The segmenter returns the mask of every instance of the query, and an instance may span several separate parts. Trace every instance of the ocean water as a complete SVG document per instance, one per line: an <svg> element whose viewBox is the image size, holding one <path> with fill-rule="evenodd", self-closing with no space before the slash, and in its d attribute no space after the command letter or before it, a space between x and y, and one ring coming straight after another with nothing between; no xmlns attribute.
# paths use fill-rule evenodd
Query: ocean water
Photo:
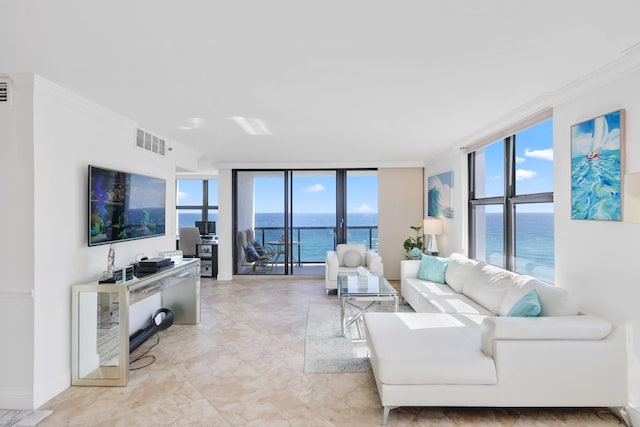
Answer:
<svg viewBox="0 0 640 427"><path fill-rule="evenodd" d="M305 262L324 262L327 251L335 248L335 214L329 213L298 213L293 215L293 241L301 243L293 246L294 255L295 259ZM362 243L368 248L377 248L378 241L377 214L358 214L348 214L348 228L347 239L348 243ZM283 214L265 213L256 213L256 239L265 243L276 242L282 239L284 218Z"/></svg>
<svg viewBox="0 0 640 427"><path fill-rule="evenodd" d="M516 234L515 249L516 263L515 270L520 273L529 275L550 283L554 282L555 255L554 250L554 218L553 213L517 213L515 220ZM503 238L503 215L499 213L486 213L486 232L485 239L486 245L484 253L477 254L477 258L502 267L504 263L503 256L504 249Z"/></svg>
<svg viewBox="0 0 640 427"><path fill-rule="evenodd" d="M572 218L577 219L610 220L619 220L621 216L620 150L601 152L599 158L590 160L584 155L572 157Z"/></svg>
<svg viewBox="0 0 640 427"><path fill-rule="evenodd" d="M554 279L554 234L552 213L517 213L516 218L517 235L516 246L516 270L521 273L528 274L552 283ZM295 259L305 262L324 262L326 251L334 249L335 239L335 214L323 213L303 213L293 215L293 240L301 243L293 246ZM348 243L362 243L371 248L378 248L377 214L357 214L348 214ZM502 215L497 213L486 213L486 252L477 257L496 265L502 265L503 244L502 239ZM284 218L282 213L257 213L255 218L256 226L256 239L267 244L279 241L284 231L283 226ZM194 221L200 219L199 214L183 213L179 215L179 226L194 226ZM398 241L398 250L402 251L402 241ZM217 215L212 219L217 222ZM412 230L407 230L408 237Z"/></svg>

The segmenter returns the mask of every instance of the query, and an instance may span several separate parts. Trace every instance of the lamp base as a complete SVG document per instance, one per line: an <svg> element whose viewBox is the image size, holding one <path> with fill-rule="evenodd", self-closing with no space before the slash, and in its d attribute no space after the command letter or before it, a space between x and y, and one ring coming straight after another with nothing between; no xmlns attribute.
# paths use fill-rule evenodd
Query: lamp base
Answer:
<svg viewBox="0 0 640 427"><path fill-rule="evenodd" d="M437 244L436 237L435 235L430 235L430 238L429 243L426 249L426 251L432 255L436 256L438 252L438 248Z"/></svg>

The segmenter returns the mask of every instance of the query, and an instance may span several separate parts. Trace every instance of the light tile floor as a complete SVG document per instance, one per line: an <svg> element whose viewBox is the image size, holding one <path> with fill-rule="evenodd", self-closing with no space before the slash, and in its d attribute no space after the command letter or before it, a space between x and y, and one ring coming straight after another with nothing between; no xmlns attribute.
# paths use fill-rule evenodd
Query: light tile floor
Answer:
<svg viewBox="0 0 640 427"><path fill-rule="evenodd" d="M381 424L382 411L372 373L304 374L304 340L308 302L337 298L325 295L323 280L263 277L240 277L231 281L202 280L202 323L196 326L175 325L160 333L161 342L151 353L158 359L152 366L131 373L128 387L70 387L38 409L53 410L53 414L38 425L45 426L372 426ZM605 426L620 425L619 420L604 409L548 409L426 408L408 407L391 410L388 426Z"/></svg>

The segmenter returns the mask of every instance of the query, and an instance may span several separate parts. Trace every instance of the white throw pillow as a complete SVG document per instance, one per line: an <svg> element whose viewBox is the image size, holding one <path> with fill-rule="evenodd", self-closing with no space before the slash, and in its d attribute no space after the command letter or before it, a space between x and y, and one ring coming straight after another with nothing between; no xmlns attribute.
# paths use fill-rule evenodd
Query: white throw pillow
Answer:
<svg viewBox="0 0 640 427"><path fill-rule="evenodd" d="M470 273L467 277L464 285L463 294L470 298L495 314L499 314L502 303L509 288L513 287L513 279L515 274L501 268L481 262L477 265L470 269Z"/></svg>
<svg viewBox="0 0 640 427"><path fill-rule="evenodd" d="M345 267L355 268L356 267L360 266L362 262L362 258L361 256L357 251L353 250L349 250L343 254L343 263Z"/></svg>
<svg viewBox="0 0 640 427"><path fill-rule="evenodd" d="M453 253L449 258L449 262L445 274L445 281L452 289L459 293L463 292L464 285L471 273L471 271L479 262L468 258L460 253Z"/></svg>

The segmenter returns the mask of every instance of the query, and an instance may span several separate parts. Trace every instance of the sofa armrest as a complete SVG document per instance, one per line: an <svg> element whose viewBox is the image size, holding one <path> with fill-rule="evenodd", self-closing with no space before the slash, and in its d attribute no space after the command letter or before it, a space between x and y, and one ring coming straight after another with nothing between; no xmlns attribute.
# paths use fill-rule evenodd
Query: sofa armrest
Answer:
<svg viewBox="0 0 640 427"><path fill-rule="evenodd" d="M339 267L339 262L337 254L335 251L327 251L326 258L325 278L331 280L337 280L338 273Z"/></svg>
<svg viewBox="0 0 640 427"><path fill-rule="evenodd" d="M416 278L417 276L421 260L401 260L401 273L400 271L401 278L401 287L406 278Z"/></svg>
<svg viewBox="0 0 640 427"><path fill-rule="evenodd" d="M488 317L483 320L481 328L481 348L486 355L493 356L493 345L496 340L524 341L529 340L562 340L566 341L577 340L601 340L607 337L613 330L613 324L599 317L591 315L577 315L572 316L522 317Z"/></svg>
<svg viewBox="0 0 640 427"><path fill-rule="evenodd" d="M370 272L376 274L383 275L383 267L382 260L379 254L376 252L370 250L365 253L365 263Z"/></svg>
<svg viewBox="0 0 640 427"><path fill-rule="evenodd" d="M413 278L417 277L418 272L421 260L401 260L401 278L409 277L413 277Z"/></svg>

